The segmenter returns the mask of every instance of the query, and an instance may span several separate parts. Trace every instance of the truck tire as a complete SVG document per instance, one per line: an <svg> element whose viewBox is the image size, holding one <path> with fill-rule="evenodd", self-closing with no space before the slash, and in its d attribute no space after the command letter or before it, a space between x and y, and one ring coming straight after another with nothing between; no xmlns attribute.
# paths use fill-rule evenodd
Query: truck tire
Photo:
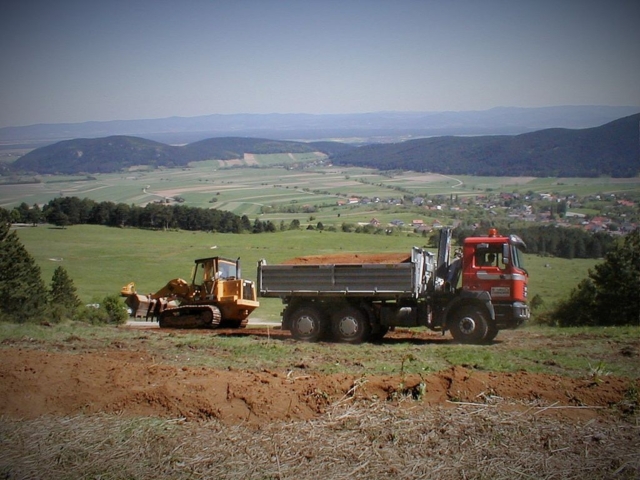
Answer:
<svg viewBox="0 0 640 480"><path fill-rule="evenodd" d="M316 342L322 338L327 328L327 321L324 315L318 309L311 307L303 307L296 310L290 317L290 330L293 337L298 340L310 342Z"/></svg>
<svg viewBox="0 0 640 480"><path fill-rule="evenodd" d="M489 332L489 326L484 314L479 308L472 306L463 306L452 313L448 326L455 341L466 344L479 344L483 343Z"/></svg>
<svg viewBox="0 0 640 480"><path fill-rule="evenodd" d="M378 325L377 328L375 327L372 328L372 331L369 337L369 340L373 342L380 342L388 332L390 328L389 326L384 325Z"/></svg>
<svg viewBox="0 0 640 480"><path fill-rule="evenodd" d="M371 332L371 327L368 319L363 312L356 308L348 307L337 312L332 318L331 324L332 332L335 340L342 343L349 343L353 344L360 343L367 340Z"/></svg>
<svg viewBox="0 0 640 480"><path fill-rule="evenodd" d="M497 327L494 325L489 325L488 330L486 335L483 339L483 343L487 343L486 344L490 343L494 340L497 335L499 331Z"/></svg>

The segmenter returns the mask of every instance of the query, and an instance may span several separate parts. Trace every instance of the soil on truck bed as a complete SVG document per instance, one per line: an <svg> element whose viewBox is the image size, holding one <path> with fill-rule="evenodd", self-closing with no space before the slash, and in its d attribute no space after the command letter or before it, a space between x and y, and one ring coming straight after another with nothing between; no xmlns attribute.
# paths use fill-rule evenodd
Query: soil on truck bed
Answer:
<svg viewBox="0 0 640 480"><path fill-rule="evenodd" d="M406 253L346 253L342 254L317 255L297 257L281 262L285 265L319 265L342 264L385 264L406 263L411 260L411 255Z"/></svg>

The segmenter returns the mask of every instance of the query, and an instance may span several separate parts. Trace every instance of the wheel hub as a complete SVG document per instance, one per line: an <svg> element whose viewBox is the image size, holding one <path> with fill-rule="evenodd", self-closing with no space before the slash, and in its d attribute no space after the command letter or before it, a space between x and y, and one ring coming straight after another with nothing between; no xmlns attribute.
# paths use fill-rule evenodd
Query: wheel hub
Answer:
<svg viewBox="0 0 640 480"><path fill-rule="evenodd" d="M470 317L465 317L460 320L459 325L460 327L460 331L465 334L470 334L474 332L476 328L476 323L474 319Z"/></svg>
<svg viewBox="0 0 640 480"><path fill-rule="evenodd" d="M338 325L338 328L341 334L346 337L354 336L358 331L358 322L354 317L350 316L346 316L341 318Z"/></svg>
<svg viewBox="0 0 640 480"><path fill-rule="evenodd" d="M299 318L296 323L297 329L298 332L303 335L307 335L311 334L314 330L314 320L309 316L306 315Z"/></svg>

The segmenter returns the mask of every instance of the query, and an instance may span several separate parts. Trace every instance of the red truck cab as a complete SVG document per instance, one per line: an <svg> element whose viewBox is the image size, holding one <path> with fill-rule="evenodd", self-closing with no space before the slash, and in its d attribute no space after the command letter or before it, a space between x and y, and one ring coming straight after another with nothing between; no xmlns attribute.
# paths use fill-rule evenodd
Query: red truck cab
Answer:
<svg viewBox="0 0 640 480"><path fill-rule="evenodd" d="M495 229L491 229L488 236L480 237L467 237L463 243L462 290L470 292L486 292L490 295L494 308L496 326L500 329L517 327L526 321L531 314L527 303L527 289L528 273L524 267L522 253L527 247L518 235L500 236Z"/></svg>

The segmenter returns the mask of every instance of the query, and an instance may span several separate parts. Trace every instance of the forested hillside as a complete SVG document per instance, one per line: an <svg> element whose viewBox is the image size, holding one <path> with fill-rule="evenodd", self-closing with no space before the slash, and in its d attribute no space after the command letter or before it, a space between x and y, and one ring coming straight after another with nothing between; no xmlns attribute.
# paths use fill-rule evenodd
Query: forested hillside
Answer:
<svg viewBox="0 0 640 480"><path fill-rule="evenodd" d="M608 175L615 177L630 177L640 174L640 141L639 137L640 113L594 128L576 130L564 129L550 129L514 136L440 137L413 140L400 143L366 146L332 157L334 164L371 167L383 170L401 170L426 171L449 174L488 176L589 177Z"/></svg>
<svg viewBox="0 0 640 480"><path fill-rule="evenodd" d="M243 158L245 153L267 154L274 153L299 153L321 151L329 155L354 148L337 142L319 142L311 143L236 137L213 138L197 142L184 146L173 146L136 137L122 136L114 136L97 139L77 139L60 142L33 150L17 160L12 167L12 171L46 174L103 173L116 172L137 165L148 165L156 167L177 167L186 165L190 162L211 159L225 160Z"/></svg>
<svg viewBox="0 0 640 480"><path fill-rule="evenodd" d="M98 139L75 139L60 142L33 150L17 160L12 166L12 170L17 171L34 172L42 174L72 174L81 172L90 173L104 173L115 172L136 165L147 165L172 167L182 165L186 162L183 152L180 148L136 137L117 136Z"/></svg>

